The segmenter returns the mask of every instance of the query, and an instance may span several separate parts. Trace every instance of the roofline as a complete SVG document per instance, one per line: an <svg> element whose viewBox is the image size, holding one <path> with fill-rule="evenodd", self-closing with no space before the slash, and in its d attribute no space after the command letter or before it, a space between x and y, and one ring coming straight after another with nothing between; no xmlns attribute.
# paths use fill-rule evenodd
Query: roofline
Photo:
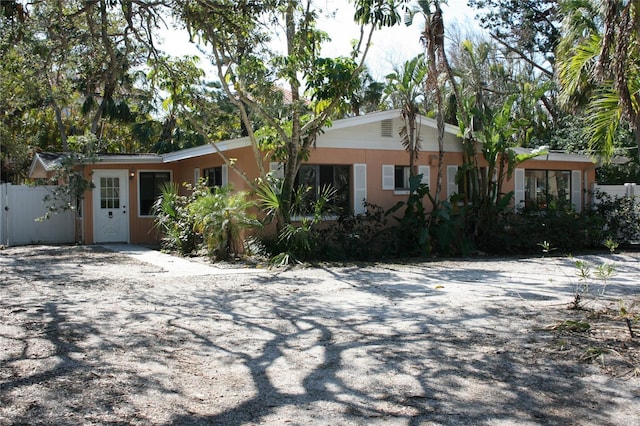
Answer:
<svg viewBox="0 0 640 426"><path fill-rule="evenodd" d="M370 113L364 115L351 117L337 120L330 125L324 127L325 132L334 129L341 129L351 127L357 125L368 124L379 121L397 118L401 118L401 109L392 109L394 110L389 110ZM418 123L437 129L437 120L422 115L418 115ZM458 126L449 124L445 124L445 132L458 136L460 130Z"/></svg>
<svg viewBox="0 0 640 426"><path fill-rule="evenodd" d="M167 163L179 161L206 155L214 154L234 149L245 148L251 146L251 140L247 137L227 140L172 152L161 155L163 163ZM402 118L400 109L389 110L376 112L363 115L336 120L329 125L323 127L324 132L352 127L359 125L368 124L388 119ZM437 124L436 120L420 115L418 117L419 123L433 128L437 128ZM457 137L459 133L459 128L455 125L445 124L445 131Z"/></svg>
<svg viewBox="0 0 640 426"><path fill-rule="evenodd" d="M140 164L138 163L147 164L162 164L162 156L155 154L125 155L98 155L96 163L105 164Z"/></svg>
<svg viewBox="0 0 640 426"><path fill-rule="evenodd" d="M38 165L40 165L43 171L46 173L54 169L49 170L47 166L42 160L38 153L36 153L32 162L30 166L28 176L32 177Z"/></svg>
<svg viewBox="0 0 640 426"><path fill-rule="evenodd" d="M229 150L248 147L252 145L248 137L234 139L223 141L212 144L208 144L164 154L162 154L162 162L166 163L179 161L205 155L214 154L220 151L224 152Z"/></svg>
<svg viewBox="0 0 640 426"><path fill-rule="evenodd" d="M527 161L554 161L577 162L590 162L596 164L592 157L584 154L569 153L553 151L550 151L542 154L532 158ZM518 154L527 154L532 153L532 149L517 147L512 149Z"/></svg>

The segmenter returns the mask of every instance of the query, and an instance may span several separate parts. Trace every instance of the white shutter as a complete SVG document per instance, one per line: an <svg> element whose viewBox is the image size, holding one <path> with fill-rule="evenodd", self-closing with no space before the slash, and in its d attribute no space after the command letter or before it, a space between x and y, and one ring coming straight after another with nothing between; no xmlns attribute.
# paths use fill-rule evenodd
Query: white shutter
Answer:
<svg viewBox="0 0 640 426"><path fill-rule="evenodd" d="M571 173L571 202L574 208L577 212L581 212L582 208L582 193L581 174L581 170L573 170Z"/></svg>
<svg viewBox="0 0 640 426"><path fill-rule="evenodd" d="M430 166L418 166L418 174L422 174L422 178L421 183L430 186Z"/></svg>
<svg viewBox="0 0 640 426"><path fill-rule="evenodd" d="M395 190L395 169L394 165L382 165L382 190Z"/></svg>
<svg viewBox="0 0 640 426"><path fill-rule="evenodd" d="M270 165L270 171L274 177L280 179L284 179L284 163L278 162L271 162Z"/></svg>
<svg viewBox="0 0 640 426"><path fill-rule="evenodd" d="M200 168L195 168L194 171L194 185L197 185L200 179Z"/></svg>
<svg viewBox="0 0 640 426"><path fill-rule="evenodd" d="M225 186L228 185L228 165L225 164L221 166L221 186Z"/></svg>
<svg viewBox="0 0 640 426"><path fill-rule="evenodd" d="M447 198L450 198L453 194L458 192L458 185L456 182L456 177L458 170L458 166L453 165L453 166L449 165L451 166L447 166Z"/></svg>
<svg viewBox="0 0 640 426"><path fill-rule="evenodd" d="M523 202L525 201L525 169L521 168L516 168L514 171L514 196L515 210L516 212L523 208L524 206Z"/></svg>
<svg viewBox="0 0 640 426"><path fill-rule="evenodd" d="M367 187L366 164L354 164L353 167L354 198L353 200L354 212L356 215L365 213L365 209L363 203L367 197Z"/></svg>

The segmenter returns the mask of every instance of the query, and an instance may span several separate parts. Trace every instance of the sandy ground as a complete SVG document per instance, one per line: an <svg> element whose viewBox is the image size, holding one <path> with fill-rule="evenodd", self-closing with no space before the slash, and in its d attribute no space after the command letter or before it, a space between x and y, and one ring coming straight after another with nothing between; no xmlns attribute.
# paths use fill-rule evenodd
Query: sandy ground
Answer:
<svg viewBox="0 0 640 426"><path fill-rule="evenodd" d="M0 424L285 425L539 425L640 425L639 336L632 340L623 320L614 315L622 302L630 310L640 310L640 253L582 257L593 264L613 263L617 271L601 297L601 281L592 281L586 303L596 311L571 311L566 309L579 283L571 258L484 259L405 264L302 268L285 271L234 271L206 275L172 274L170 270L98 247L31 246L0 250ZM591 329L581 332L558 329L564 320L587 321Z"/></svg>

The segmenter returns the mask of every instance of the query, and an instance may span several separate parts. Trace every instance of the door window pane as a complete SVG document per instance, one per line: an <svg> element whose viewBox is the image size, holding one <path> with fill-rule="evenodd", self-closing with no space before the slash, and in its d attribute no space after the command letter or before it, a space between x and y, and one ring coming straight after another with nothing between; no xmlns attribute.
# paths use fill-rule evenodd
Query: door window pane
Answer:
<svg viewBox="0 0 640 426"><path fill-rule="evenodd" d="M101 177L100 180L100 208L105 209L110 209L119 208L120 204L119 193L119 178Z"/></svg>

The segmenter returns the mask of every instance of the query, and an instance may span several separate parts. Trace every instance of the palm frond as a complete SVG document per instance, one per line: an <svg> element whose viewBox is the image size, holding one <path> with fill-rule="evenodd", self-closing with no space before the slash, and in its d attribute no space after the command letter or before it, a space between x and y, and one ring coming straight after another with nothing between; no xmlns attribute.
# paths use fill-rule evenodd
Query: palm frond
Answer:
<svg viewBox="0 0 640 426"><path fill-rule="evenodd" d="M601 155L605 161L609 161L614 153L616 135L622 118L623 110L618 93L612 88L600 90L593 96L587 109L586 114L588 124L586 131L589 138L589 149L594 153Z"/></svg>

